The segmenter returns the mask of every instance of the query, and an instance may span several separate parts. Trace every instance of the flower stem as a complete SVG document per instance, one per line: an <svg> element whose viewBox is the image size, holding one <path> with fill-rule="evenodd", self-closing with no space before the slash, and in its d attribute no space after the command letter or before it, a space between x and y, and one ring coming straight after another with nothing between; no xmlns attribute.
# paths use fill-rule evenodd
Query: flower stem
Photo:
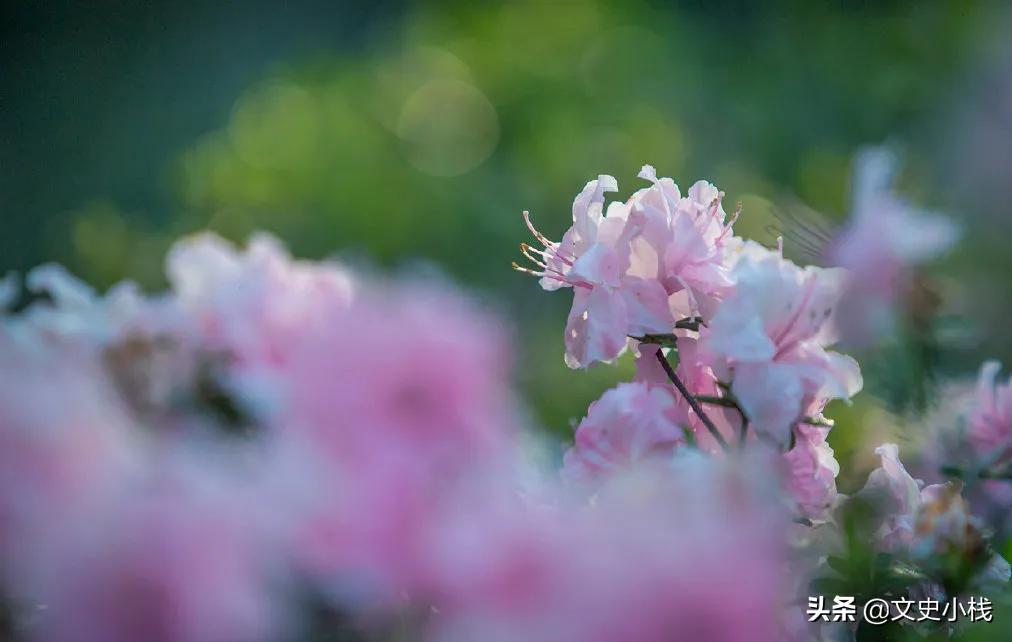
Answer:
<svg viewBox="0 0 1012 642"><path fill-rule="evenodd" d="M744 450L747 443L747 434L749 422L748 417L735 398L731 395L720 397L705 395L694 395L695 400L703 404L717 405L722 407L736 410L741 418L741 423L739 435L739 450Z"/></svg>
<svg viewBox="0 0 1012 642"><path fill-rule="evenodd" d="M748 429L749 421L747 416L739 406L738 410L741 418L739 448L740 452L745 450L747 443Z"/></svg>
<svg viewBox="0 0 1012 642"><path fill-rule="evenodd" d="M702 317L692 317L680 320L675 323L675 329L682 329L694 331L698 331L700 326L705 324Z"/></svg>
<svg viewBox="0 0 1012 642"><path fill-rule="evenodd" d="M657 351L657 358L672 384L674 385L687 401L692 409L710 432L714 438L726 452L730 453L730 448L727 442L716 427L702 409L698 402L688 390L678 377L671 365L661 351Z"/></svg>
<svg viewBox="0 0 1012 642"><path fill-rule="evenodd" d="M739 409L738 405L734 399L727 397L719 397L704 395L697 395L693 397L700 403L721 406L727 408Z"/></svg>

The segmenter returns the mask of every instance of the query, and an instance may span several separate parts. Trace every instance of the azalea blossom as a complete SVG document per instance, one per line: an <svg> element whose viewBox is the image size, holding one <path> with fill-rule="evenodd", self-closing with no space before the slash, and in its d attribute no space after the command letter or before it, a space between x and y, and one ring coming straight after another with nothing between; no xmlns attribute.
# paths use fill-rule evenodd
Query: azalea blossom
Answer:
<svg viewBox="0 0 1012 642"><path fill-rule="evenodd" d="M60 575L52 578L41 598L48 608L33 632L33 640L71 642L130 642L141 639L156 642L217 642L239 639L268 641L285 631L283 604L270 588L278 551L271 547L252 496L232 487L224 468L173 456L148 460L147 469L130 480L130 489L114 504L93 517L90 523L76 523L71 537L55 553L52 562Z"/></svg>
<svg viewBox="0 0 1012 642"><path fill-rule="evenodd" d="M109 504L138 465L141 434L104 372L103 365L92 348L65 336L52 336L48 331L20 318L0 318L0 570L21 590L32 592L38 573L55 547L65 538L69 526L84 521Z"/></svg>
<svg viewBox="0 0 1012 642"><path fill-rule="evenodd" d="M758 432L781 444L788 444L792 426L803 418L802 413L816 401L824 403L834 399L848 399L861 389L862 381L858 365L851 357L827 350L835 341L833 315L837 306L843 272L812 267L800 268L773 251L761 255L743 256L738 260L734 272L736 283L734 292L723 301L707 327L701 331L704 350L709 354L718 377L730 383L732 392Z"/></svg>
<svg viewBox="0 0 1012 642"><path fill-rule="evenodd" d="M990 468L1000 469L1002 465L1012 463L1012 394L1012 379L1001 384L997 380L1001 367L998 362L989 361L980 368L976 398L967 418L967 431L969 440L980 458L986 461Z"/></svg>
<svg viewBox="0 0 1012 642"><path fill-rule="evenodd" d="M545 290L574 287L574 301L565 332L566 362L575 369L595 363L613 361L627 348L627 336L670 332L678 318L693 317L710 310L731 282L726 265L733 255L732 223L720 204L724 196L713 185L700 180L683 198L677 185L669 178L658 179L652 166L644 166L639 176L655 184L634 194L627 202L613 202L604 210L604 193L618 190L615 178L604 175L589 183L573 203L573 224L558 243L549 240L534 228L525 212L528 227L545 248L540 250L523 245L524 252L540 269L517 268L540 277Z"/></svg>
<svg viewBox="0 0 1012 642"><path fill-rule="evenodd" d="M473 555L474 568L450 556L458 573L469 571L469 582L451 582L460 589L444 600L434 621L434 639L442 641L471 639L500 640L608 641L617 639L654 640L778 640L779 602L788 578L782 569L783 551L777 534L780 517L774 496L766 494L767 485L745 481L756 461L736 470L729 462L683 454L667 465L656 461L636 470L614 476L600 488L595 504L588 509L564 508L554 523L535 521L530 528L517 528L545 515L470 521L461 526L472 546L464 546L461 539L450 539L454 548L469 551L478 542L492 542L493 556ZM730 599L737 607L730 614L720 607Z"/></svg>
<svg viewBox="0 0 1012 642"><path fill-rule="evenodd" d="M829 431L828 427L803 425L798 428L797 440L794 448L782 455L784 462L787 494L793 501L796 514L799 518L817 522L825 520L830 509L834 504L837 498L836 478L840 471L840 466L834 456L834 451L826 441Z"/></svg>
<svg viewBox="0 0 1012 642"><path fill-rule="evenodd" d="M877 501L882 517L875 538L880 550L907 555L923 560L932 556L951 554L968 558L987 551L983 546L985 526L979 518L973 516L961 495L962 484L950 482L926 486L923 481L914 479L899 459L898 445L886 444L875 450L882 459L881 467L872 472L861 494ZM992 583L997 576L1000 584L1007 584L1012 576L1012 570L1007 561L995 553L981 576L977 578L978 583Z"/></svg>
<svg viewBox="0 0 1012 642"><path fill-rule="evenodd" d="M688 419L683 410L676 404L675 398L669 391L643 383L625 383L608 391L590 406L587 417L577 427L574 447L565 454L562 475L573 482L598 482L607 475L628 471L640 460L650 457L671 457L679 446L686 443L685 431L688 426Z"/></svg>

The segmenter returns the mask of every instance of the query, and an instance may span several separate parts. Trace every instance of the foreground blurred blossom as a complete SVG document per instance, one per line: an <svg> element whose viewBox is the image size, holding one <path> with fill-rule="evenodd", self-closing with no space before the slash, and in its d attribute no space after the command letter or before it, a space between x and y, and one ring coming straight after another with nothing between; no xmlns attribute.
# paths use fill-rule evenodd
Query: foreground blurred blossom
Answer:
<svg viewBox="0 0 1012 642"><path fill-rule="evenodd" d="M897 154L886 148L869 148L857 156L854 166L852 214L848 227L826 248L826 257L832 264L847 268L849 276L838 315L843 342L852 347L864 347L896 331L896 309L901 306L914 286L914 270L949 249L959 237L958 228L949 220L937 214L919 211L892 192L892 183L898 164Z"/></svg>
<svg viewBox="0 0 1012 642"><path fill-rule="evenodd" d="M267 532L257 520L256 497L232 485L239 481L223 474L227 467L208 465L213 460L168 457L151 460L143 473L129 480L123 496L111 509L94 514L55 555L52 562L58 570L42 596L49 609L32 637L45 642L132 642L138 640L173 642L229 642L235 640L269 640L281 632L280 601L272 594L270 581L277 555L262 535Z"/></svg>
<svg viewBox="0 0 1012 642"><path fill-rule="evenodd" d="M518 450L515 418L507 385L509 361L499 326L455 295L432 288L406 289L375 286L351 307L340 305L319 312L324 326L341 330L307 336L303 346L293 353L285 375L291 391L290 408L278 419L283 428L310 442L321 456L330 487L306 533L310 567L330 573L345 567L370 574L379 591L410 585L413 539L426 528L446 488L502 468Z"/></svg>
<svg viewBox="0 0 1012 642"><path fill-rule="evenodd" d="M125 475L134 471L139 464L139 437L128 413L103 374L102 364L93 350L62 337L55 337L18 319L0 319L0 455L0 568L11 575L19 590L31 590L32 579L40 565L50 565L49 554L67 534L69 526L88 520L91 515L104 509L120 490Z"/></svg>
<svg viewBox="0 0 1012 642"><path fill-rule="evenodd" d="M552 640L556 641L671 640L778 640L779 606L788 579L784 572L783 516L768 485L756 482L757 462L723 462L686 453L664 466L655 461L630 473L617 475L601 487L592 506L567 505L552 515L492 510L457 523L452 534L440 540L448 547L446 559L456 574L446 581L449 590L433 620L436 640Z"/></svg>
<svg viewBox="0 0 1012 642"><path fill-rule="evenodd" d="M282 367L302 338L325 330L321 311L339 305L348 305L355 290L353 278L347 270L338 264L315 263L294 260L276 239L266 234L253 235L244 252L214 235L200 235L182 240L172 247L166 261L166 270L177 303L196 324L206 345L234 356L245 367Z"/></svg>

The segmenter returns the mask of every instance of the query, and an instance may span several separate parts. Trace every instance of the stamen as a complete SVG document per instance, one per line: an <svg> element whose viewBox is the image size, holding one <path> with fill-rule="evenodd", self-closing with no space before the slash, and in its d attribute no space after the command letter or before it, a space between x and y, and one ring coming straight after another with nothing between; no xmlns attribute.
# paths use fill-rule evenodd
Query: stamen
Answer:
<svg viewBox="0 0 1012 642"><path fill-rule="evenodd" d="M725 196L725 192L721 191L718 194L717 198L714 199L710 206L711 210L709 214L710 216L715 217L718 215L722 201Z"/></svg>
<svg viewBox="0 0 1012 642"><path fill-rule="evenodd" d="M547 265L535 257L537 253L544 254L524 243L522 243L520 247L522 252L526 258L536 265L547 271Z"/></svg>
<svg viewBox="0 0 1012 642"><path fill-rule="evenodd" d="M511 265L514 270L533 276L540 277L546 276L542 273L522 266L515 262L512 262Z"/></svg>
<svg viewBox="0 0 1012 642"><path fill-rule="evenodd" d="M733 233L732 228L737 221L741 214L743 206L741 202L737 202L736 209L732 213L729 221L724 225L721 235L716 239L716 243L720 243L726 238L728 234Z"/></svg>
<svg viewBox="0 0 1012 642"><path fill-rule="evenodd" d="M781 258L783 258L783 249L784 245L782 236L778 236L777 241L778 252Z"/></svg>
<svg viewBox="0 0 1012 642"><path fill-rule="evenodd" d="M544 244L546 248L554 247L555 243L551 241L541 233L534 227L530 218L529 211L524 211L523 215L527 226L536 239Z"/></svg>
<svg viewBox="0 0 1012 642"><path fill-rule="evenodd" d="M521 247L522 251L527 252L531 252L545 258L549 258L548 252L531 246L526 243L521 243Z"/></svg>
<svg viewBox="0 0 1012 642"><path fill-rule="evenodd" d="M574 281L565 275L556 271L547 268L541 272L521 266L515 262L512 262L511 265L513 269L522 273L540 278L544 278L560 282L574 287L593 288L592 284L582 281Z"/></svg>

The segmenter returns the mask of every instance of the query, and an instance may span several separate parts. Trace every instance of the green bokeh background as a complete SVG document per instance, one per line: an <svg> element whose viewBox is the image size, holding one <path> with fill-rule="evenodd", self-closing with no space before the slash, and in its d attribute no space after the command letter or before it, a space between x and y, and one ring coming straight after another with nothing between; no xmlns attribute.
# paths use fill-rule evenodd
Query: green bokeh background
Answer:
<svg viewBox="0 0 1012 642"><path fill-rule="evenodd" d="M557 239L569 224L571 200L587 181L604 172L617 177L625 195L642 185L635 175L646 162L684 186L706 177L745 207L738 232L771 244L772 208L790 195L836 219L845 215L850 161L858 146L898 136L910 151L902 188L915 199L959 214L969 231L962 247L937 268L957 283L956 295L984 297L992 304L974 308L985 339L949 356L943 365L953 375L972 374L983 355L1012 355L1000 332L1009 305L1002 299L1009 263L996 218L1004 215L1001 178L982 185L951 150L974 107L989 104L987 69L1001 53L1003 19L994 3L958 0L835 3L784 1L718 3L587 0L406 4L249 3L236 5L90 3L45 10L25 2L6 9L0 101L6 138L0 169L0 264L19 271L45 260L59 260L101 287L128 276L153 289L164 285L161 258L173 238L207 228L241 242L256 228L276 232L300 257L342 256L353 262L409 271L428 261L494 304L515 331L517 382L538 424L564 442L593 399L633 370L628 358L617 367L572 373L563 363L562 332L571 294L541 292L534 280L509 269L527 235L520 213L528 209L544 233ZM828 412L839 421L831 439L843 466L842 489L862 484L876 440L891 436L894 422L874 393L911 385L903 349L869 355L869 390L852 405Z"/></svg>

